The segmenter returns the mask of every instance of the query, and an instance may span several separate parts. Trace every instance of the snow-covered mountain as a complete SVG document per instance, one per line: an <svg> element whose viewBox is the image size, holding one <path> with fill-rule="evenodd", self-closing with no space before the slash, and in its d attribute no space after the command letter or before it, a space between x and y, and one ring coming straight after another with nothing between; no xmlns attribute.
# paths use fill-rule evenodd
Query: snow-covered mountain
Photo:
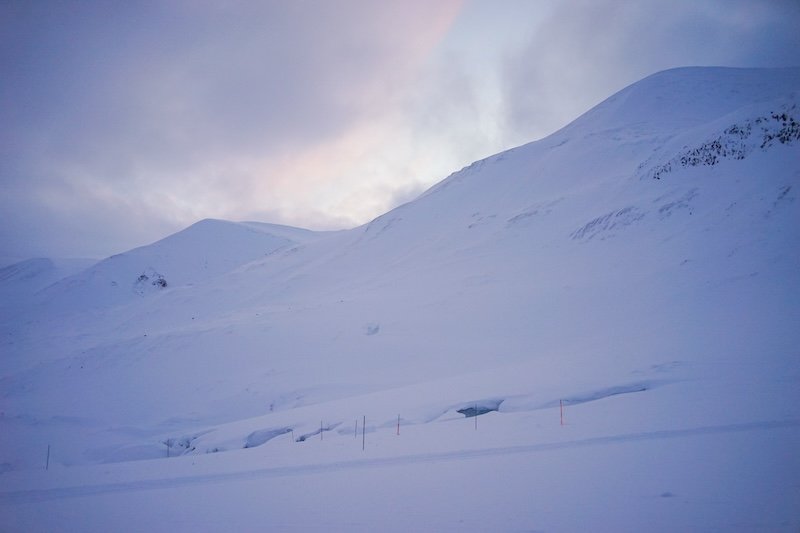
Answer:
<svg viewBox="0 0 800 533"><path fill-rule="evenodd" d="M84 271L69 277L46 289L40 300L49 306L59 305L70 312L88 307L101 308L111 305L126 303L138 296L142 296L165 289L170 286L185 287L228 273L245 264L288 247L313 240L320 234L311 231L283 226L253 222L239 223L208 219L196 223L186 229L152 244L110 257Z"/></svg>
<svg viewBox="0 0 800 533"><path fill-rule="evenodd" d="M265 224L204 221L152 245L106 259L27 298L2 318L2 457L6 479L25 479L23 470L41 465L44 445L53 443L55 464L70 465L185 455L216 472L244 471L263 459L290 468L358 460L342 450L358 436L357 417L365 416L379 460L394 461L414 452L413 465L458 459L458 453L530 453L551 442L635 440L657 441L699 434L716 434L686 454L701 463L705 446L741 432L756 441L774 430L770 451L786 461L780 475L742 451L752 468L725 502L730 508L755 497L747 485L772 473L787 500L775 512L787 529L800 525L790 503L800 501L796 480L800 467L787 451L799 443L800 325L800 69L685 68L658 73L624 89L551 136L477 162L451 175L415 200L350 231L319 233ZM467 445L445 430L476 411L494 430ZM387 436L402 424L420 439L407 449ZM124 468L157 478L162 468L143 461ZM573 426L565 430L552 413L567 404ZM685 467L674 486L688 487L693 468ZM598 462L624 471L618 460L599 454ZM574 524L558 506L554 525ZM675 489L667 487L650 505L661 505ZM514 500L522 488L511 482L505 496ZM172 462L178 479L189 463ZM21 487L0 497L24 499ZM596 464L587 470L601 476L609 473ZM702 489L719 490L716 482L706 481ZM669 526L697 524L680 518Z"/></svg>

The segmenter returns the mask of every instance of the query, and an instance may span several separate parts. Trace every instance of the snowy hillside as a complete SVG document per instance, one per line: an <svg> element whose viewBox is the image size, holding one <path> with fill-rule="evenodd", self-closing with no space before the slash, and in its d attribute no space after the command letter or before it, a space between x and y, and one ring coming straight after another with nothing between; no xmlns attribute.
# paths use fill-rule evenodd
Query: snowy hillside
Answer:
<svg viewBox="0 0 800 533"><path fill-rule="evenodd" d="M231 271L249 262L288 247L314 239L318 234L307 230L263 223L237 223L208 219L199 222L180 232L152 244L110 257L100 262L92 268L65 279L45 292L42 299L49 305L61 301L68 311L84 307L100 307L129 301L136 296L143 296L174 286L179 287L190 286Z"/></svg>
<svg viewBox="0 0 800 533"><path fill-rule="evenodd" d="M35 258L12 264L0 269L0 293L4 304L17 303L24 298L30 298L33 294L62 279L77 273L97 262L91 259L61 259L55 260L47 258Z"/></svg>
<svg viewBox="0 0 800 533"><path fill-rule="evenodd" d="M145 504L176 524L302 531L321 527L362 530L796 530L800 525L800 461L800 302L800 69L685 68L658 73L626 88L545 139L492 156L454 173L415 200L349 232L319 233L271 225L205 221L149 246L112 257L27 297L2 317L2 379L0 523L15 529L48 529L44 511L67 517L81 528L101 530ZM219 498L220 508L191 515L192 498ZM374 504L360 519L351 518L365 498ZM251 491L269 493L268 503L252 501ZM160 504L155 493L182 487ZM142 529L169 529L151 520ZM89 510L101 498L106 512ZM343 490L346 479L365 485ZM42 470L50 444L49 471Z"/></svg>

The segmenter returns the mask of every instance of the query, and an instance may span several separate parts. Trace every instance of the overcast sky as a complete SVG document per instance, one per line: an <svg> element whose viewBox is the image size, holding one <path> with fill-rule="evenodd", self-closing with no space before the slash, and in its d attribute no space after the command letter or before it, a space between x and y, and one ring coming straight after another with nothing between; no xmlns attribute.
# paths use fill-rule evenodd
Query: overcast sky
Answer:
<svg viewBox="0 0 800 533"><path fill-rule="evenodd" d="M800 2L793 0L541 0L455 1L445 0L189 1L0 1L0 262L36 257L103 257L155 241L202 218L267 221L316 229L353 228L402 203L472 161L550 134L617 90L658 70L687 65L756 66L800 66Z"/></svg>

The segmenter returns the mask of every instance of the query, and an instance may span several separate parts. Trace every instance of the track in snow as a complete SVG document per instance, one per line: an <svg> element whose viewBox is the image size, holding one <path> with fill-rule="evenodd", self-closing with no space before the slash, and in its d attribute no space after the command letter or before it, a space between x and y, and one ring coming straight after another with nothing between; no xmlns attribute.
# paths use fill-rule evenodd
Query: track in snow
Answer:
<svg viewBox="0 0 800 533"><path fill-rule="evenodd" d="M263 468L248 471L201 475L67 487L0 492L0 505L36 502L89 496L100 494L150 490L263 478L281 477L332 472L354 469L376 468L412 464L458 461L500 455L534 453L573 448L588 447L625 442L649 441L718 434L754 431L766 431L800 427L800 420L753 422L682 429L632 433L559 442L422 454L294 466Z"/></svg>

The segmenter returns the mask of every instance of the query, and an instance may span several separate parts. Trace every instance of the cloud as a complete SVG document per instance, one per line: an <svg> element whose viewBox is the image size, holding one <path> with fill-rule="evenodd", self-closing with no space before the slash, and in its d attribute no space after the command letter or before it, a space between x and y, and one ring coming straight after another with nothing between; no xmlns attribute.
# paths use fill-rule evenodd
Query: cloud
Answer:
<svg viewBox="0 0 800 533"><path fill-rule="evenodd" d="M18 15L13 28L15 45L8 62L14 80L6 84L17 109L22 101L29 128L49 131L52 147L68 154L85 154L87 141L115 141L119 151L154 154L168 160L177 152L187 157L207 157L208 151L279 151L327 138L386 104L386 97L445 29L453 8L426 9L420 4L357 2L331 3L228 2L224 3L175 3L114 6L115 12L96 3L54 4L50 13L34 7Z"/></svg>
<svg viewBox="0 0 800 533"><path fill-rule="evenodd" d="M51 180L39 185L35 190L19 191L4 189L0 204L0 264L6 264L30 257L104 257L155 240L154 236L163 236L176 229L175 221L166 216L157 206L133 196L127 197L116 193L108 187L89 190L75 190L69 183Z"/></svg>
<svg viewBox="0 0 800 533"><path fill-rule="evenodd" d="M2 63L0 117L2 125L0 175L2 190L18 199L4 215L15 218L16 236L4 235L0 245L6 254L52 249L45 238L38 247L24 240L41 239L46 232L36 229L47 222L55 234L69 229L78 232L65 239L77 246L92 237L110 246L131 244L143 234L135 226L178 229L197 218L215 216L235 219L253 213L281 213L282 222L333 225L353 220L316 207L321 190L338 178L342 189L352 188L357 176L347 176L335 151L362 141L353 157L363 156L364 147L374 146L361 131L391 127L390 117L433 47L440 41L460 8L460 2L319 2L187 2L106 4L99 2L28 3L11 1L0 6L0 59ZM87 224L63 223L82 212L95 223L106 215L129 220L85 233ZM136 219L144 216L156 217L158 224Z"/></svg>

